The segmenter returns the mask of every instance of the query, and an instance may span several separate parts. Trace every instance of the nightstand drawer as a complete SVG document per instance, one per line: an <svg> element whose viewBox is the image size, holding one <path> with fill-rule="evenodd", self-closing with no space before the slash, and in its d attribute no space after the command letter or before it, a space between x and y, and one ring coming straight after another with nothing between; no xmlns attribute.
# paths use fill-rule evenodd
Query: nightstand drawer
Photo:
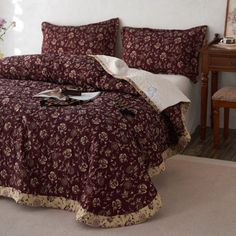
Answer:
<svg viewBox="0 0 236 236"><path fill-rule="evenodd" d="M236 69L236 58L226 57L220 57L214 56L216 57L209 57L209 65L212 67L229 68L231 68Z"/></svg>

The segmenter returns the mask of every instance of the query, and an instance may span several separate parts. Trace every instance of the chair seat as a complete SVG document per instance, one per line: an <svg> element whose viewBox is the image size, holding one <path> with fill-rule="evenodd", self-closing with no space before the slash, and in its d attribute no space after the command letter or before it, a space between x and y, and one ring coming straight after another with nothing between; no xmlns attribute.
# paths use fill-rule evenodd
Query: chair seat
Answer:
<svg viewBox="0 0 236 236"><path fill-rule="evenodd" d="M220 89L216 92L214 94L212 97L213 103L212 102L213 108L213 118L214 138L214 145L217 149L218 146L219 140L219 111L222 106L224 109L224 139L228 139L229 121L229 114L230 108L236 108L236 87L225 87Z"/></svg>
<svg viewBox="0 0 236 236"><path fill-rule="evenodd" d="M232 102L236 102L236 87L224 87L220 89L216 92L214 94L212 97L213 100L225 101Z"/></svg>

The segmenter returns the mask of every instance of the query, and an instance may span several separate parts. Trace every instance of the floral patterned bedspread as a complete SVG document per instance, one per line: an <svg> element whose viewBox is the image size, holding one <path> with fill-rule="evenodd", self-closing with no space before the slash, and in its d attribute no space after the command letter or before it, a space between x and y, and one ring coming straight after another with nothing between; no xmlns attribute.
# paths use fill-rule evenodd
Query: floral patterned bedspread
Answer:
<svg viewBox="0 0 236 236"><path fill-rule="evenodd" d="M115 227L135 224L145 221L156 213L161 206L161 198L151 180L151 175L158 173L165 168L163 158L183 149L189 139L182 119L182 105L178 104L170 107L161 112L155 109L126 81L118 80L109 75L93 57L84 56L29 55L10 57L0 60L0 196L13 198L17 203L34 206L40 206L57 208L74 211L77 220L89 225L103 227ZM31 97L43 90L68 86L73 86L84 91L102 91L101 95L92 101L82 103L76 106L56 107L40 107L40 100Z"/></svg>

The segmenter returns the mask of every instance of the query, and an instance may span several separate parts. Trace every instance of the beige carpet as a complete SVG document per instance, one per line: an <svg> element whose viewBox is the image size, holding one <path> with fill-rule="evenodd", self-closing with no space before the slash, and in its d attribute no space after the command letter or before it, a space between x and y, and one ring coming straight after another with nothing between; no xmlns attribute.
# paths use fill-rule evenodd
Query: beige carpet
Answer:
<svg viewBox="0 0 236 236"><path fill-rule="evenodd" d="M144 235L153 236L229 236L236 235L236 163L209 159L183 156L177 156L167 161L167 171L161 175L154 178L156 184L162 197L164 205L159 214L149 221L143 224L128 227L111 229L101 229L91 228L75 222L75 214L59 210L26 207L17 205L12 201L0 197L0 235L3 236L63 236L104 236L108 235L115 236L129 236L133 235L138 236Z"/></svg>

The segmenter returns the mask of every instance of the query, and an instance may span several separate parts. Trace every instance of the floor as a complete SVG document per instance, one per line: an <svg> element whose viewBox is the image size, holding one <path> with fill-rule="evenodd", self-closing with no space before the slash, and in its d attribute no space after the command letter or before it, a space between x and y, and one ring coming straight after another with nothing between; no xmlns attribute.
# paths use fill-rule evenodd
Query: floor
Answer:
<svg viewBox="0 0 236 236"><path fill-rule="evenodd" d="M230 130L229 133L229 137L225 142L222 137L223 129L220 130L220 145L218 149L214 148L213 145L213 131L211 128L207 128L206 136L206 140L203 142L200 141L200 128L197 128L195 132L192 136L192 138L190 143L187 147L183 153L183 154L188 155L217 159L235 161L236 163L236 130Z"/></svg>
<svg viewBox="0 0 236 236"><path fill-rule="evenodd" d="M31 235L38 236L111 236L141 236L145 235L152 236L220 236L235 236L236 228L235 220L236 210L235 198L236 194L236 163L228 161L214 160L206 158L199 158L188 156L179 155L167 160L166 165L167 167L165 172L152 179L162 198L163 206L157 215L145 223L133 226L120 228L108 229L91 228L75 221L75 213L60 210L41 208L35 208L17 205L11 200L4 198L0 198L0 236L27 236Z"/></svg>

